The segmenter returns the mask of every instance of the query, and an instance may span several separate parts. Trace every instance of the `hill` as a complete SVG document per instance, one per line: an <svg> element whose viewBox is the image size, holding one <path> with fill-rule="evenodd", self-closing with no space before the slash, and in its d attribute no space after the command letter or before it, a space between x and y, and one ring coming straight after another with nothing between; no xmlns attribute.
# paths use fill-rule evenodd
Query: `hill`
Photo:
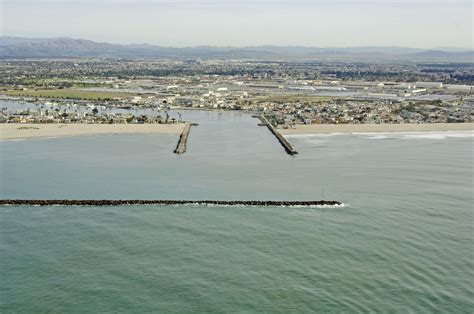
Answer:
<svg viewBox="0 0 474 314"><path fill-rule="evenodd" d="M165 58L188 59L192 58L211 59L241 59L264 60L301 60L324 61L373 62L474 62L474 51L444 48L446 50L428 50L400 47L363 47L327 48L292 46L271 46L229 47L203 46L180 48L165 47L146 44L134 44L124 45L90 41L90 40L66 38L29 38L1 36L0 41L0 58L68 58L73 57L126 58Z"/></svg>

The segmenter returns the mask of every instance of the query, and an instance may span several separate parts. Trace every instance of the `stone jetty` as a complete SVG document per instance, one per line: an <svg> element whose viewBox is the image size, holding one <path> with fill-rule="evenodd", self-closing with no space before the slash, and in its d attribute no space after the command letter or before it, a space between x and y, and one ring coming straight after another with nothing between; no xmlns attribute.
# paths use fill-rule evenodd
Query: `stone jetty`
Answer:
<svg viewBox="0 0 474 314"><path fill-rule="evenodd" d="M188 138L191 128L192 124L188 122L185 125L185 127L181 135L180 136L178 143L175 150L174 151L175 154L182 154L186 152L187 142Z"/></svg>
<svg viewBox="0 0 474 314"><path fill-rule="evenodd" d="M21 205L26 206L52 206L56 205L61 206L110 206L133 205L212 205L235 206L258 206L262 207L277 206L316 206L327 205L332 206L343 205L337 201L316 200L314 201L254 201L250 200L245 201L241 200L228 201L224 200L69 200L65 199L55 200L46 200L34 199L30 200L24 199L0 199L0 205L10 205L17 206Z"/></svg>
<svg viewBox="0 0 474 314"><path fill-rule="evenodd" d="M299 153L293 148L293 147L273 126L264 115L260 115L256 117L258 117L262 123L263 126L264 124L277 139L289 155L294 155Z"/></svg>

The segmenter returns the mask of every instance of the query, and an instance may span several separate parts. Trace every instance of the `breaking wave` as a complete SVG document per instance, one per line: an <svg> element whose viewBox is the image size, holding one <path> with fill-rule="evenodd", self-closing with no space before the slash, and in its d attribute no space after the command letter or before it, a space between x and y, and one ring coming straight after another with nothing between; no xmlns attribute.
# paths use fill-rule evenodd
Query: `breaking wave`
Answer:
<svg viewBox="0 0 474 314"><path fill-rule="evenodd" d="M357 135L361 135L368 139L373 139L377 140L384 139L399 139L406 140L421 139L438 140L442 140L452 138L474 138L474 131L447 131L445 132L411 132L389 133L360 133Z"/></svg>

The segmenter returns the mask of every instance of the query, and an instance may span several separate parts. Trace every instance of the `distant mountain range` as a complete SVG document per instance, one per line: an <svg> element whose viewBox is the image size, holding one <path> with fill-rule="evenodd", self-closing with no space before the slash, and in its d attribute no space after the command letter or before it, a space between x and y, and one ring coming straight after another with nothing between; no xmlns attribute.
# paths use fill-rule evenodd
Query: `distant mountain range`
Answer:
<svg viewBox="0 0 474 314"><path fill-rule="evenodd" d="M328 61L379 62L474 62L474 51L455 48L422 49L399 47L363 47L341 48L325 48L294 46L268 46L234 47L199 46L195 47L175 48L158 46L146 44L133 44L125 45L97 42L81 39L63 38L31 38L0 36L0 58L51 58L74 57L123 58L161 58L184 59L242 59L265 60L303 60Z"/></svg>

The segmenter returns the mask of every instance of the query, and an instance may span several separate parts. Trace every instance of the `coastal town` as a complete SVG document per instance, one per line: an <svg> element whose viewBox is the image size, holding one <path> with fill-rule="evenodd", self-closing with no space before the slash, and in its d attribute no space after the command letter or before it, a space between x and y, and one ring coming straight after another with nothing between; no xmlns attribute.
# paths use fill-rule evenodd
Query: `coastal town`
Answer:
<svg viewBox="0 0 474 314"><path fill-rule="evenodd" d="M168 112L173 109L234 110L262 114L277 128L292 128L298 125L329 124L414 124L437 123L468 123L473 121L473 105L472 86L474 79L472 66L463 64L444 65L388 64L384 65L300 62L258 62L198 60L136 61L106 60L57 60L13 61L0 61L0 98L5 101L35 105L21 106L1 106L0 111L0 123L163 124L181 123L179 116L171 118Z"/></svg>
<svg viewBox="0 0 474 314"><path fill-rule="evenodd" d="M17 110L10 113L7 107L3 108L0 114L0 123L35 123L48 124L52 123L73 124L169 124L182 122L175 118L171 118L167 112L162 115L133 114L124 112L115 112L109 108L99 105L95 106L90 104L83 106L75 104L70 105L47 102L39 104L36 109ZM108 112L100 112L101 109L108 109Z"/></svg>

